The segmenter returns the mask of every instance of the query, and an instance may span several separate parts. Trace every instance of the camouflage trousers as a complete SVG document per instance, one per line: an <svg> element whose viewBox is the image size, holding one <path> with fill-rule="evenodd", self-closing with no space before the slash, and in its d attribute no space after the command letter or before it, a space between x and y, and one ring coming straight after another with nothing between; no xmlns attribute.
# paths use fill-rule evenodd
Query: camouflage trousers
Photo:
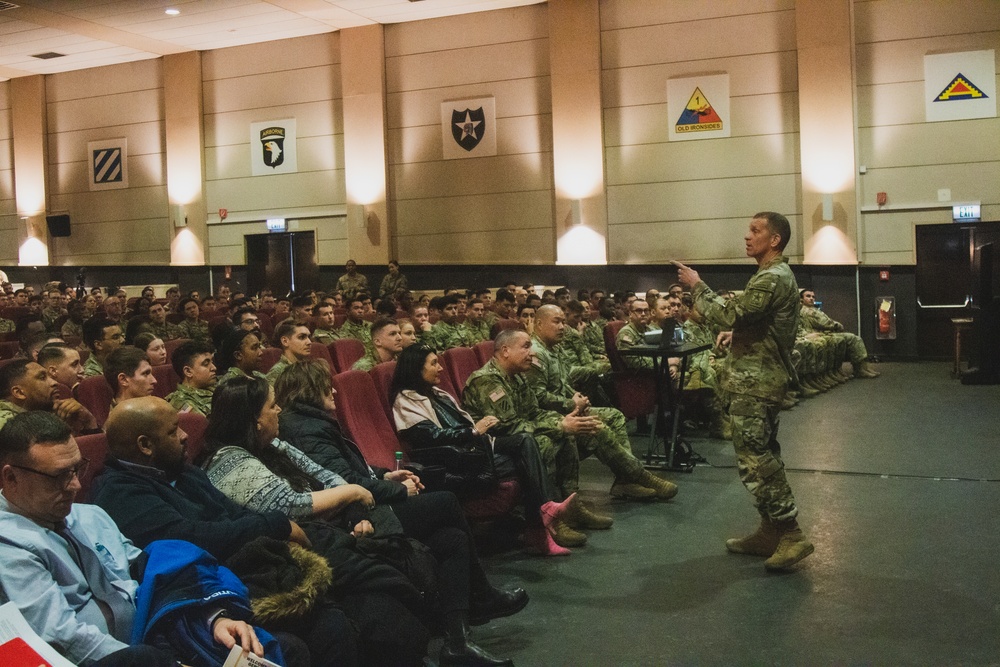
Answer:
<svg viewBox="0 0 1000 667"><path fill-rule="evenodd" d="M866 347L862 339L858 335L851 333L843 332L830 335L838 342L839 348L843 350L841 358L841 362L845 358L853 364L857 364L866 360L868 355Z"/></svg>
<svg viewBox="0 0 1000 667"><path fill-rule="evenodd" d="M534 434L545 466L554 487L565 497L579 490L579 461L592 454L613 472L617 479L630 480L641 471L642 465L633 455L624 417L619 410L612 408L591 408L591 414L597 416L606 426L593 435L566 435L558 436Z"/></svg>
<svg viewBox="0 0 1000 667"><path fill-rule="evenodd" d="M777 436L779 421L780 406L756 397L735 394L729 406L734 446L740 479L749 492L753 495L758 512L774 521L786 521L795 518L798 513L793 494L786 477Z"/></svg>

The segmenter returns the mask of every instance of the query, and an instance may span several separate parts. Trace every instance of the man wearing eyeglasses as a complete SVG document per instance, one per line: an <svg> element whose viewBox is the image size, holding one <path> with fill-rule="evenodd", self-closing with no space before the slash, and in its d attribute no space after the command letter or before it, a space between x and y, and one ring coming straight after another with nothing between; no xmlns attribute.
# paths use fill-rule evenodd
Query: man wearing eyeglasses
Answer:
<svg viewBox="0 0 1000 667"><path fill-rule="evenodd" d="M616 340L619 351L624 350L643 343L643 333L648 330L650 319L650 308L646 301L637 299L631 302L629 309L629 321L618 333ZM651 357L629 356L623 355L623 361L630 368L653 370L653 362Z"/></svg>
<svg viewBox="0 0 1000 667"><path fill-rule="evenodd" d="M84 376L89 377L104 374L104 363L109 355L123 344L124 338L121 327L117 324L105 318L95 316L85 323L83 329L83 341L91 352L84 366Z"/></svg>
<svg viewBox="0 0 1000 667"><path fill-rule="evenodd" d="M135 615L138 585L129 571L142 552L126 539L104 510L94 505L73 504L89 462L83 457L66 424L50 413L35 411L17 415L0 432L0 477L3 487L0 503L0 582L3 598L13 601L32 628L71 662L101 667L172 667L177 664L170 652L150 646L128 646ZM205 617L216 642L231 648L237 641L261 655L262 651L251 626L214 613Z"/></svg>

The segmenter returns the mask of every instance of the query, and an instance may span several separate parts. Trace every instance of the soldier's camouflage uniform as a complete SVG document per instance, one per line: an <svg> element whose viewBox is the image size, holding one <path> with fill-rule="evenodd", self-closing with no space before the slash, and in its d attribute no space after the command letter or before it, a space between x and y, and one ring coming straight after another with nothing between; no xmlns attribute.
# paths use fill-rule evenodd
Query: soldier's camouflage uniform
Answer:
<svg viewBox="0 0 1000 667"><path fill-rule="evenodd" d="M844 357L853 364L859 364L867 359L868 355L865 344L861 338L854 333L844 332L842 324L832 319L825 313L817 308L803 305L800 312L800 317L804 323L805 327L816 333L824 334L828 338L838 342L842 348Z"/></svg>
<svg viewBox="0 0 1000 667"><path fill-rule="evenodd" d="M382 362L373 346L367 344L366 349L366 354L352 365L352 370L359 370L367 372L371 371L374 367Z"/></svg>
<svg viewBox="0 0 1000 667"><path fill-rule="evenodd" d="M367 344L371 342L371 325L365 321L355 323L348 319L336 330L335 334L337 339L353 338Z"/></svg>
<svg viewBox="0 0 1000 667"><path fill-rule="evenodd" d="M341 292L345 299L351 298L362 292L368 292L368 282L366 277L359 273L355 273L353 277L346 273L338 279L336 286L336 290Z"/></svg>
<svg viewBox="0 0 1000 667"><path fill-rule="evenodd" d="M217 379L217 385L229 379L236 377L249 377L246 373L236 366L231 366L221 377ZM257 371L253 371L253 377L267 379L266 375Z"/></svg>
<svg viewBox="0 0 1000 667"><path fill-rule="evenodd" d="M266 373L265 377L271 385L273 387L278 377L284 369L293 364L282 354L272 368Z"/></svg>
<svg viewBox="0 0 1000 667"><path fill-rule="evenodd" d="M336 332L324 329L318 328L313 331L311 338L315 342L324 345L328 345L338 338Z"/></svg>
<svg viewBox="0 0 1000 667"><path fill-rule="evenodd" d="M383 299L387 297L393 297L398 289L407 290L408 286L407 279L402 273L398 273L395 277L390 274L386 275L381 282L378 296Z"/></svg>
<svg viewBox="0 0 1000 667"><path fill-rule="evenodd" d="M590 398L593 405L611 405L606 392L602 384L602 376L610 372L611 368L610 363L606 357L595 357L586 344L581 333L575 329L567 326L565 330L564 338L555 348L569 374L569 384L574 388Z"/></svg>
<svg viewBox="0 0 1000 667"><path fill-rule="evenodd" d="M214 388L197 389L183 383L178 385L175 391L166 396L165 400L180 412L186 411L199 413L206 417L210 416L211 412L211 404Z"/></svg>
<svg viewBox="0 0 1000 667"><path fill-rule="evenodd" d="M465 328L467 345L471 346L483 341L490 339L491 325L484 316L477 324L468 319L461 325Z"/></svg>
<svg viewBox="0 0 1000 667"><path fill-rule="evenodd" d="M608 321L602 318L597 318L589 322L582 333L583 339L592 355L599 356L607 356L607 351L604 339L604 329Z"/></svg>
<svg viewBox="0 0 1000 667"><path fill-rule="evenodd" d="M476 422L488 415L495 416L500 422L489 432L497 436L524 433L532 434L537 443L549 477L555 487L567 495L577 490L579 486L579 457L575 438L562 430L563 415L555 411L543 409L538 405L535 395L525 377L520 374L509 376L491 359L484 367L472 373L467 382L463 397L463 406Z"/></svg>
<svg viewBox="0 0 1000 667"><path fill-rule="evenodd" d="M97 359L95 354L91 352L83 366L83 377L89 377L103 375L103 367L99 360Z"/></svg>
<svg viewBox="0 0 1000 667"><path fill-rule="evenodd" d="M457 347L468 346L467 335L466 329L461 324L449 324L441 320L435 323L422 341L439 353L451 348Z"/></svg>
<svg viewBox="0 0 1000 667"><path fill-rule="evenodd" d="M615 408L590 407L590 414L599 418L605 427L593 434L579 434L574 436L580 460L592 454L612 471L619 480L627 483L633 481L642 469L641 463L633 456L626 428L626 421L623 414ZM548 348L539 338L532 336L532 345L535 356L532 367L525 375L539 406L566 416L576 408L573 399L574 391L568 381L568 371L556 351ZM563 487L564 492L571 493L577 489Z"/></svg>
<svg viewBox="0 0 1000 667"><path fill-rule="evenodd" d="M180 331L177 325L169 322L165 322L161 325L157 325L151 322L148 325L147 330L155 335L163 341L175 340L181 337Z"/></svg>
<svg viewBox="0 0 1000 667"><path fill-rule="evenodd" d="M795 518L798 512L791 489L787 481L777 439L780 408L788 383L795 379L795 370L791 359L799 312L798 286L785 258L780 255L758 268L743 293L728 301L717 295L702 281L693 288L694 307L705 316L708 323L733 332L731 350L719 384L731 396L730 411L734 446L741 480L754 497L759 512L774 521L785 521Z"/></svg>
<svg viewBox="0 0 1000 667"><path fill-rule="evenodd" d="M16 324L14 321L4 318L0 317L0 333L10 333L16 331Z"/></svg>
<svg viewBox="0 0 1000 667"><path fill-rule="evenodd" d="M180 337L189 339L200 342L211 343L212 341L208 323L200 319L193 322L186 319L176 325Z"/></svg>
<svg viewBox="0 0 1000 667"><path fill-rule="evenodd" d="M25 412L26 410L8 401L4 401L0 400L0 428L1 428L16 415Z"/></svg>
<svg viewBox="0 0 1000 667"><path fill-rule="evenodd" d="M616 338L616 343L619 351L625 350L637 345L643 344L643 335L633 323L629 321L619 332ZM649 357L640 356L622 355L623 363L630 368L637 369L654 370L653 358Z"/></svg>

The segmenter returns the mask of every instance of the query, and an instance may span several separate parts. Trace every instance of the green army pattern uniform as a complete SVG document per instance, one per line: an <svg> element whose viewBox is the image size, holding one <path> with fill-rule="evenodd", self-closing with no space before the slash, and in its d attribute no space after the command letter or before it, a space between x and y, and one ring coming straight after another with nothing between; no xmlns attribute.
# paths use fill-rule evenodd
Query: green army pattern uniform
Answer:
<svg viewBox="0 0 1000 667"><path fill-rule="evenodd" d="M371 325L364 321L359 323L355 323L350 320L347 320L334 332L337 340L341 339L352 338L361 341L367 345L371 343Z"/></svg>
<svg viewBox="0 0 1000 667"><path fill-rule="evenodd" d="M318 328L313 331L311 338L315 342L324 345L328 345L338 339L337 332L324 329Z"/></svg>
<svg viewBox="0 0 1000 667"><path fill-rule="evenodd" d="M538 405L534 392L524 376L520 374L509 376L491 359L484 367L472 373L467 382L463 396L463 405L476 422L488 415L496 417L500 422L489 433L497 436L524 433L532 434L537 444L551 481L565 496L579 489L579 459L575 438L564 432L561 425L564 416L555 411L543 409Z"/></svg>
<svg viewBox="0 0 1000 667"><path fill-rule="evenodd" d="M480 342L490 339L490 335L491 325L484 316L477 324L467 319L463 324L465 331L465 337L468 345L472 346Z"/></svg>
<svg viewBox="0 0 1000 667"><path fill-rule="evenodd" d="M151 323L148 324L148 330L162 340L165 341L174 340L182 337L178 326L170 322L164 322L164 324L158 325Z"/></svg>
<svg viewBox="0 0 1000 667"><path fill-rule="evenodd" d="M371 371L378 364L383 363L378 357L377 353L372 345L366 345L366 354L352 365L352 370L359 370L367 372Z"/></svg>
<svg viewBox="0 0 1000 667"><path fill-rule="evenodd" d="M83 333L82 324L79 324L68 319L61 327L60 334L63 338L70 337L76 337L82 339ZM0 329L0 333L4 333L1 327Z"/></svg>
<svg viewBox="0 0 1000 667"><path fill-rule="evenodd" d="M8 401L0 401L0 430L9 421L18 414L25 412L24 409Z"/></svg>
<svg viewBox="0 0 1000 667"><path fill-rule="evenodd" d="M608 322L606 319L598 318L590 321L582 332L582 336L586 344L592 355L599 356L607 356L607 351L604 339L604 329Z"/></svg>
<svg viewBox="0 0 1000 667"><path fill-rule="evenodd" d="M713 365L714 355L712 348L689 356L688 368L684 386L684 390L696 390L706 388L714 389L718 387L715 369ZM703 324L688 319L682 326L684 333L684 342L693 345L715 345L715 334Z"/></svg>
<svg viewBox="0 0 1000 667"><path fill-rule="evenodd" d="M593 454L615 474L616 478L626 482L632 482L642 470L642 466L632 453L624 416L618 409L591 407L589 412L601 421L605 427L593 434L580 434L575 436L579 460ZM573 399L574 391L568 381L569 373L557 352L548 348L539 338L532 336L532 346L535 356L532 367L525 375L540 408L566 415L574 411L575 405ZM578 489L574 488L564 492L569 493Z"/></svg>
<svg viewBox="0 0 1000 667"><path fill-rule="evenodd" d="M217 381L217 385L229 379L236 377L250 377L238 367L232 365ZM253 377L260 378L267 380L268 379L266 375L258 371L253 371Z"/></svg>
<svg viewBox="0 0 1000 667"><path fill-rule="evenodd" d="M83 377L103 376L103 367L102 365L93 352L91 352L83 366Z"/></svg>
<svg viewBox="0 0 1000 667"><path fill-rule="evenodd" d="M449 324L440 319L438 322L433 325L424 342L434 349L438 353L451 348L469 346L465 327L459 324Z"/></svg>
<svg viewBox="0 0 1000 667"><path fill-rule="evenodd" d="M193 322L186 319L176 325L180 337L185 338L199 342L208 343L212 342L211 336L208 323L200 319Z"/></svg>
<svg viewBox="0 0 1000 667"><path fill-rule="evenodd" d="M619 332L616 338L616 343L619 351L625 350L643 343L643 335L632 322L628 322ZM653 358L649 357L643 357L627 355L622 355L622 360L627 367L635 369L648 370L654 370Z"/></svg>
<svg viewBox="0 0 1000 667"><path fill-rule="evenodd" d="M41 317L46 331L53 332L55 331L55 322L61 317L66 314L66 311L59 309L44 308L41 313Z"/></svg>
<svg viewBox="0 0 1000 667"><path fill-rule="evenodd" d="M341 292L345 298L351 298L362 292L368 292L368 282L366 277L359 273L355 273L353 277L346 273L338 279L336 286L336 290Z"/></svg>
<svg viewBox="0 0 1000 667"><path fill-rule="evenodd" d="M606 357L595 357L586 344L581 333L572 327L566 327L564 338L554 349L561 359L569 374L568 379L571 386L588 397L593 405L604 406L610 406L611 402L602 383L602 377L611 371L610 363Z"/></svg>
<svg viewBox="0 0 1000 667"><path fill-rule="evenodd" d="M283 355L278 358L278 360L266 374L265 376L267 380L273 388L277 378L285 368L291 365L291 362Z"/></svg>
<svg viewBox="0 0 1000 667"><path fill-rule="evenodd" d="M398 289L408 290L408 285L406 277L401 272L394 277L389 273L382 279L379 290L379 298L392 297Z"/></svg>
<svg viewBox="0 0 1000 667"><path fill-rule="evenodd" d="M853 364L859 364L867 359L868 355L866 347L862 339L854 333L844 332L843 325L829 317L826 313L817 308L803 305L800 312L800 317L804 323L805 327L814 332L824 334L836 341L842 341L846 357Z"/></svg>
<svg viewBox="0 0 1000 667"><path fill-rule="evenodd" d="M214 392L213 388L203 389L197 389L183 383L178 385L175 391L166 396L165 400L176 409L181 412L189 411L199 413L206 417L210 416L211 412L211 403Z"/></svg>
<svg viewBox="0 0 1000 667"><path fill-rule="evenodd" d="M696 309L704 315L709 325L732 331L731 349L719 385L732 397L729 410L740 479L753 496L759 513L773 521L781 522L793 519L799 514L786 476L777 438L780 408L789 382L796 379L791 359L799 311L798 287L785 257L780 255L760 267L750 280L743 293L728 301L717 295L702 281L692 289Z"/></svg>
<svg viewBox="0 0 1000 667"><path fill-rule="evenodd" d="M11 320L4 318L0 318L0 333L13 333L16 329L16 324Z"/></svg>

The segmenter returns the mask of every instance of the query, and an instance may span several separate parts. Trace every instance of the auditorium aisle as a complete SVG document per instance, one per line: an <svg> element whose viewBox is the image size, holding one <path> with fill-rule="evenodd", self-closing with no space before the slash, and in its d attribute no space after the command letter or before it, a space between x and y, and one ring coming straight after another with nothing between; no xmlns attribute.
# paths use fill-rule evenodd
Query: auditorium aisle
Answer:
<svg viewBox="0 0 1000 667"><path fill-rule="evenodd" d="M1000 652L1000 576L996 575L1000 540L996 516L1000 501L1000 387L967 387L950 378L947 363L880 364L881 379L853 381L782 414L781 437L789 477L801 509L800 521L817 547L794 574L766 574L759 558L726 554L724 540L754 528L756 515L737 477L730 442L698 440L695 448L711 462L689 474L671 474L682 490L671 503L647 505L604 501L611 477L594 460L583 463L585 497L605 503L617 520L611 531L591 533L590 544L568 558L540 559L509 552L488 557L488 566L495 579L526 586L533 601L522 614L476 629L476 640L523 665L674 665L995 664Z"/></svg>

